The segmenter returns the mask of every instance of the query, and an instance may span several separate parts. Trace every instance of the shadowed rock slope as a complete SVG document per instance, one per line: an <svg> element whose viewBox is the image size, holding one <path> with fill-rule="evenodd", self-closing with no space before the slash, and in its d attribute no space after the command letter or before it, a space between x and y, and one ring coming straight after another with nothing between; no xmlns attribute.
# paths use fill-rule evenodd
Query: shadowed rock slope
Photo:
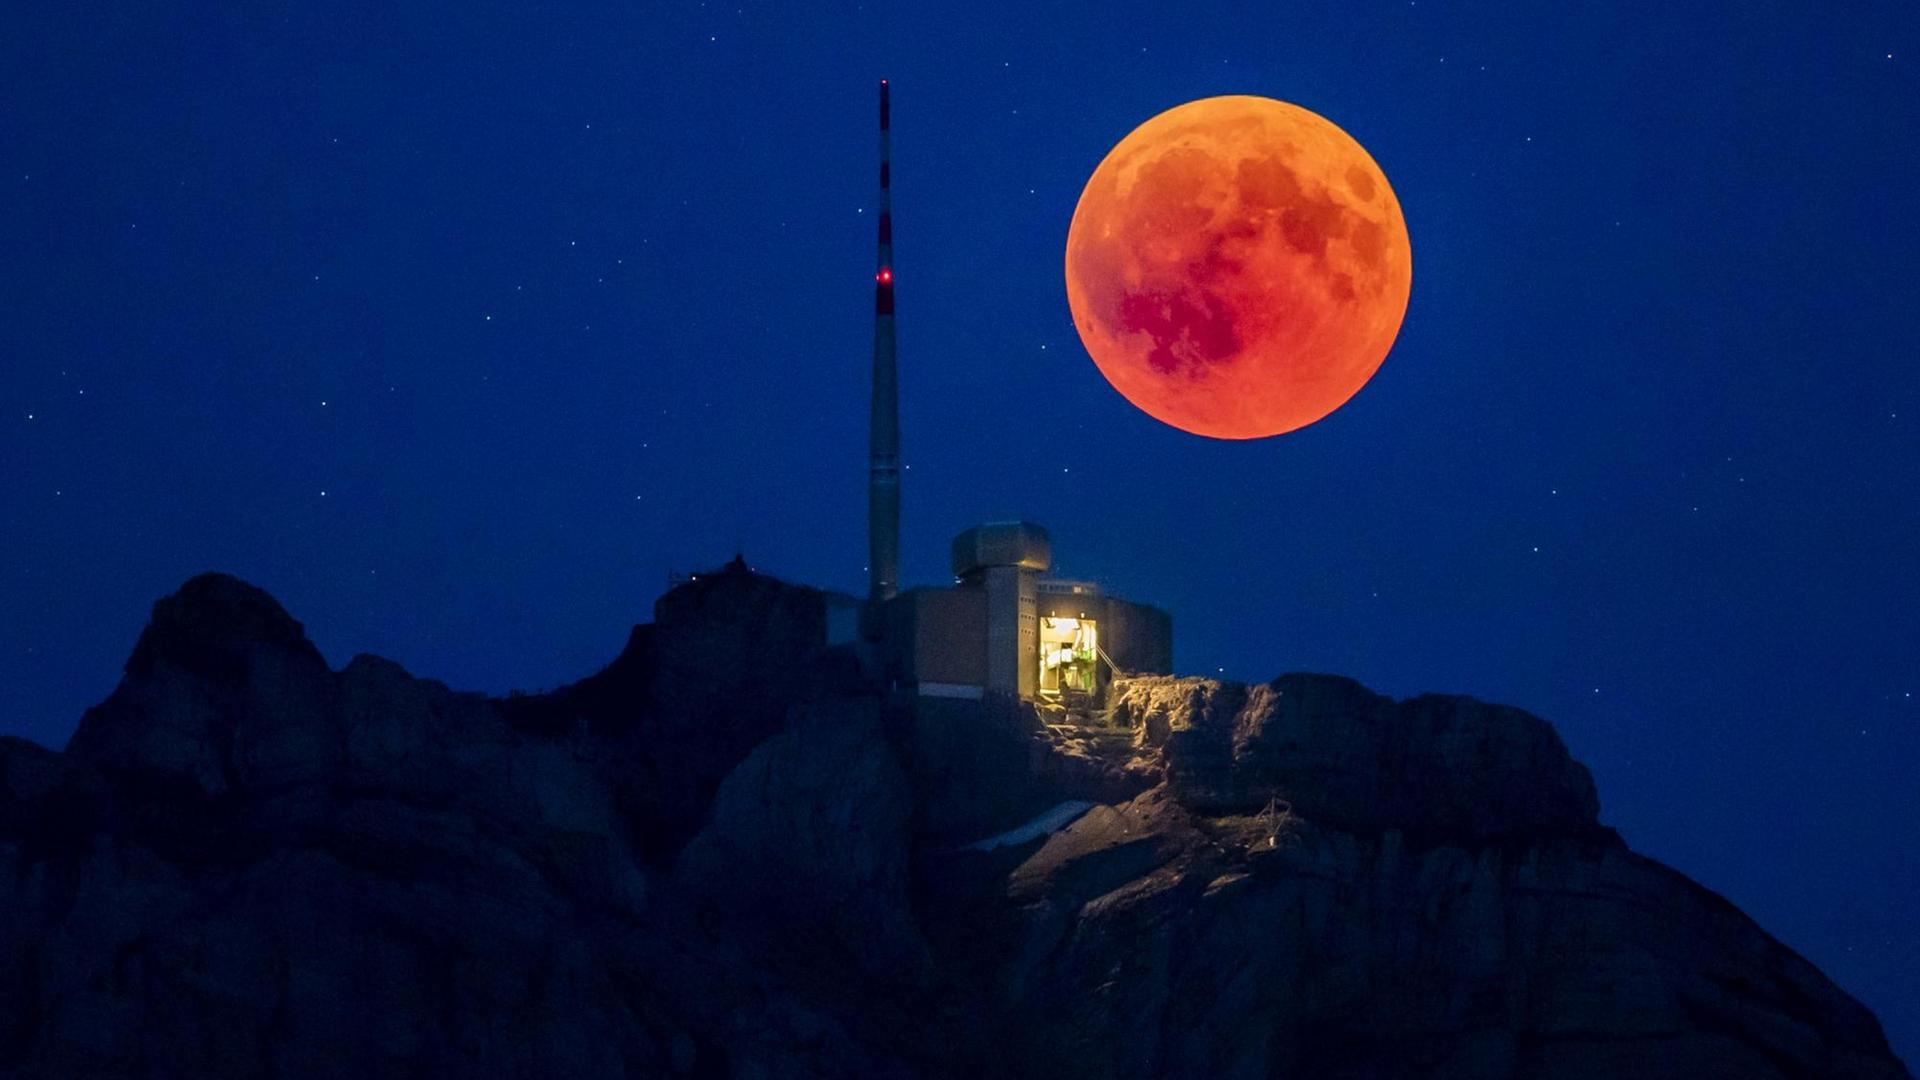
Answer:
<svg viewBox="0 0 1920 1080"><path fill-rule="evenodd" d="M458 692L366 655L332 671L293 619L263 592L224 575L202 575L158 603L114 693L86 714L64 754L0 738L0 1077L636 1077L1906 1077L1868 1012L1718 896L1628 849L1598 821L1594 784L1545 722L1513 709L1435 695L1395 703L1342 678L1292 674L1260 686L1160 677L1121 681L1102 738L1068 743L1022 706L910 708L864 682L856 656L826 645L823 596L734 566L671 591L607 669L558 692L497 698ZM967 845L1071 800L1095 804L1059 832L983 851Z"/></svg>

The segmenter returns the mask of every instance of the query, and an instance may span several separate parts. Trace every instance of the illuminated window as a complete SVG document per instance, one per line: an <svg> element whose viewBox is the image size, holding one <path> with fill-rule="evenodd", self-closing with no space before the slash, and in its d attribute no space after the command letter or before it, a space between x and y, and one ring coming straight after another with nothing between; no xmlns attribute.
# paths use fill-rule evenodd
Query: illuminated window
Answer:
<svg viewBox="0 0 1920 1080"><path fill-rule="evenodd" d="M1099 655L1097 623L1092 619L1048 616L1040 619L1039 638L1039 688L1042 693L1056 695L1065 692L1093 692L1097 685L1095 668Z"/></svg>

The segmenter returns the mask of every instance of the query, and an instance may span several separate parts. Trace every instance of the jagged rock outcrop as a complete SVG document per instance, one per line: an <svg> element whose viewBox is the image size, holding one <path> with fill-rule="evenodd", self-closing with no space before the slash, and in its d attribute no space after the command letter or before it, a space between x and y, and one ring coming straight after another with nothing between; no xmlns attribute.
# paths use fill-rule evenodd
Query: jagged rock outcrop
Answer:
<svg viewBox="0 0 1920 1080"><path fill-rule="evenodd" d="M844 1076L1905 1077L1868 1012L1718 896L1628 849L1599 822L1592 780L1541 719L1457 697L1388 701L1345 679L1295 674L1253 688L1201 679L1134 679L1118 686L1111 721L1132 731L1062 747L1029 712L917 711L864 681L858 656L826 644L822 595L732 566L671 591L608 669L558 692L498 699L454 691L371 656L331 671L295 621L263 592L219 574L195 578L156 606L118 688L84 718L64 754L0 737L0 1077ZM1071 799L1099 801L1054 835L982 851L962 845ZM1122 743L1121 760L1090 761L1086 747Z"/></svg>
<svg viewBox="0 0 1920 1080"><path fill-rule="evenodd" d="M1253 812L1279 793L1303 816L1321 823L1367 832L1391 828L1418 835L1476 840L1525 833L1559 834L1597 827L1598 801L1591 776L1568 752L1549 724L1520 710L1458 697L1427 695L1399 702L1375 694L1349 679L1315 675L1289 675L1252 687L1200 678L1151 677L1123 680L1114 698L1115 719L1134 728L1136 744L1161 751L1171 787L1183 803L1205 813Z"/></svg>
<svg viewBox="0 0 1920 1080"><path fill-rule="evenodd" d="M634 830L634 841L652 858L671 858L701 826L722 779L756 746L780 729L795 702L857 691L857 662L852 656L827 649L825 602L821 593L751 572L738 558L720 570L700 575L660 598L654 623L636 628L625 650L604 671L549 695L517 695L496 703L517 730L590 742L602 759L616 798Z"/></svg>
<svg viewBox="0 0 1920 1080"><path fill-rule="evenodd" d="M67 750L73 758L110 769L178 778L213 796L244 786L270 786L321 779L340 767L342 746L322 718L331 711L338 681L300 626L263 592L236 579L205 574L186 583L177 595L160 600L126 667L126 678L110 697L84 717Z"/></svg>
<svg viewBox="0 0 1920 1080"><path fill-rule="evenodd" d="M1073 1077L1620 1077L1900 1076L1869 1013L1715 894L1595 833L1472 847L1413 844L1397 829L1369 837L1318 825L1309 819L1199 818L1165 788L1093 814L1048 841L1008 876L1007 898L1021 906L1009 951L995 968L1017 1060L1045 1075Z"/></svg>

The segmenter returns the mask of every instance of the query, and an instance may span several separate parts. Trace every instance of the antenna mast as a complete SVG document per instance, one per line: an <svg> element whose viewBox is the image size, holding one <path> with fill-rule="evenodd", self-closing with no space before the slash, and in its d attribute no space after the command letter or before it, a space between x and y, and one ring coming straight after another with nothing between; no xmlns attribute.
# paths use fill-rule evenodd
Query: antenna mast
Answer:
<svg viewBox="0 0 1920 1080"><path fill-rule="evenodd" d="M889 86L885 79L879 85L880 148L877 269L875 275L875 332L873 349L869 481L869 555L870 599L877 604L895 597L899 587L900 501L899 433L890 187Z"/></svg>

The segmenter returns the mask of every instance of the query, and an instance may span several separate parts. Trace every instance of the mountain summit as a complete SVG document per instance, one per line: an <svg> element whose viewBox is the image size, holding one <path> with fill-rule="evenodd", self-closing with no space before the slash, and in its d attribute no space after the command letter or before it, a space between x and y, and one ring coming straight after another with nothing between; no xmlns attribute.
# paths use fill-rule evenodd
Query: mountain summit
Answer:
<svg viewBox="0 0 1920 1080"><path fill-rule="evenodd" d="M856 654L825 642L825 595L740 568L672 589L605 670L552 693L495 698L456 691L368 655L335 672L271 596L231 577L203 574L158 603L113 694L86 714L64 754L0 738L0 1075L23 1077L914 1077L918 1076L1455 1078L1907 1077L1869 1012L1718 895L1630 849L1599 820L1594 783L1546 722L1515 709L1439 695L1394 702L1345 679L1295 673L1258 686L1161 676L1117 680L1101 713L1054 717L1017 701L904 703L869 680Z"/></svg>

